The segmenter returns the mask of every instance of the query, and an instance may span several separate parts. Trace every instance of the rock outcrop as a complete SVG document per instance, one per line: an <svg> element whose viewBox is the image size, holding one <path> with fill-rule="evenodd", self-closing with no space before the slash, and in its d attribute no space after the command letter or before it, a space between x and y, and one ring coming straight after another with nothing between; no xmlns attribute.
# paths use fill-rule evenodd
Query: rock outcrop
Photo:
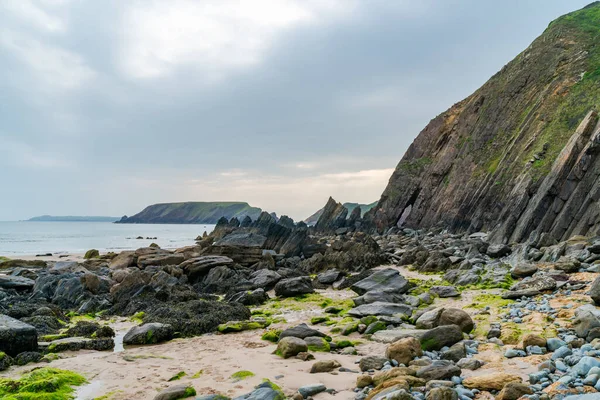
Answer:
<svg viewBox="0 0 600 400"><path fill-rule="evenodd" d="M577 234L597 234L600 224L600 208L597 201L600 197L600 127L595 109L600 105L600 50L596 45L600 27L598 15L600 3L595 2L585 8L554 20L542 35L473 94L433 119L418 136L409 148L395 170L377 206L364 216L370 225L381 232L391 227L430 228L440 226L457 231L495 231L490 240L498 243L530 241L536 243L542 232L559 241Z"/></svg>

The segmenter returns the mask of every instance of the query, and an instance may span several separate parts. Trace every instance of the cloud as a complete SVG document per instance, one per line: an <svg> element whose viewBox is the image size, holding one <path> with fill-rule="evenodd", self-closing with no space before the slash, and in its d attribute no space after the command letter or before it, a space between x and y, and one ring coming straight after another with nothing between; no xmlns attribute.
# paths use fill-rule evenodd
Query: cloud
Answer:
<svg viewBox="0 0 600 400"><path fill-rule="evenodd" d="M12 52L15 57L21 61L46 88L56 90L74 90L80 88L95 76L94 70L89 67L81 56L60 47L44 43L30 36L7 29L1 29L0 34L0 46Z"/></svg>
<svg viewBox="0 0 600 400"><path fill-rule="evenodd" d="M64 1L53 1L47 0L35 2L31 0L8 0L0 3L0 10L10 13L21 20L40 30L52 33L61 33L66 31L66 24L62 17L54 15L46 10L43 6L50 7L63 6L68 2Z"/></svg>
<svg viewBox="0 0 600 400"><path fill-rule="evenodd" d="M26 143L5 138L0 135L0 163L5 163L11 166L15 166L23 168L32 169L62 168L71 166L70 162L60 155L39 150Z"/></svg>
<svg viewBox="0 0 600 400"><path fill-rule="evenodd" d="M282 31L301 24L320 22L324 16L342 14L352 8L353 1L345 0L312 1L300 0L210 0L201 2L192 0L174 0L169 2L159 1L139 1L132 4L124 13L122 24L126 32L121 53L121 67L128 76L134 78L155 78L168 74L178 67L186 66L203 71L205 81L221 80L227 72L254 66L260 63L264 54Z"/></svg>

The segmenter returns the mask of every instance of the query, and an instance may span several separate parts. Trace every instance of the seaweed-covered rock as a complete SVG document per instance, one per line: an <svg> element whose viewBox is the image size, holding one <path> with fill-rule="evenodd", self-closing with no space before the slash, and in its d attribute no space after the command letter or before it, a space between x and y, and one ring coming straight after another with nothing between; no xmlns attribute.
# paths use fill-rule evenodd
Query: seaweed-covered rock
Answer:
<svg viewBox="0 0 600 400"><path fill-rule="evenodd" d="M163 390L157 394L154 398L154 400L176 400L191 397L196 395L195 389L188 385L184 384L182 385L173 386Z"/></svg>
<svg viewBox="0 0 600 400"><path fill-rule="evenodd" d="M8 316L0 314L0 351L5 353L11 356L15 356L22 352L33 351L37 350L37 330L32 326Z"/></svg>
<svg viewBox="0 0 600 400"><path fill-rule="evenodd" d="M71 337L56 340L51 342L45 350L49 353L55 353L67 351L90 350L102 351L111 350L114 348L114 340L111 338L101 338L97 339L78 337Z"/></svg>
<svg viewBox="0 0 600 400"><path fill-rule="evenodd" d="M43 356L41 353L37 352L24 352L17 355L14 360L14 364L17 365L22 366L33 362L37 362L40 361Z"/></svg>
<svg viewBox="0 0 600 400"><path fill-rule="evenodd" d="M278 282L275 286L275 295L283 297L293 297L305 294L315 293L312 284L312 283L309 277L298 277L296 278L284 279Z"/></svg>
<svg viewBox="0 0 600 400"><path fill-rule="evenodd" d="M155 344L170 340L173 338L173 329L171 325L159 323L148 323L131 328L123 338L123 343L127 345L134 345Z"/></svg>
<svg viewBox="0 0 600 400"><path fill-rule="evenodd" d="M10 356L5 353L1 351L0 352L0 371L3 371L7 369L13 364L13 360Z"/></svg>
<svg viewBox="0 0 600 400"><path fill-rule="evenodd" d="M253 291L242 291L232 295L226 297L227 301L232 302L236 302L248 306L255 306L260 305L264 303L269 300L269 296L262 288L258 288Z"/></svg>
<svg viewBox="0 0 600 400"><path fill-rule="evenodd" d="M289 336L279 340L276 352L279 355L284 358L289 358L298 355L299 353L308 351L308 346L305 341L299 338Z"/></svg>

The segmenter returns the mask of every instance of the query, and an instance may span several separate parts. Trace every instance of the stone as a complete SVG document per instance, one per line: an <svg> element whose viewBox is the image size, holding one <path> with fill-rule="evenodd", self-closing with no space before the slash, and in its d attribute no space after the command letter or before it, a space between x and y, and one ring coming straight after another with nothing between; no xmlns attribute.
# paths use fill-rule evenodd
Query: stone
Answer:
<svg viewBox="0 0 600 400"><path fill-rule="evenodd" d="M183 399L189 397L195 396L196 392L194 388L186 384L179 385L173 386L163 390L157 394L154 398L154 400L172 400Z"/></svg>
<svg viewBox="0 0 600 400"><path fill-rule="evenodd" d="M460 294L454 286L434 286L430 288L430 293L432 293L442 298L458 297Z"/></svg>
<svg viewBox="0 0 600 400"><path fill-rule="evenodd" d="M438 387L432 389L427 393L426 400L458 400L458 395L454 389L447 387Z"/></svg>
<svg viewBox="0 0 600 400"><path fill-rule="evenodd" d="M174 254L163 250L159 250L159 251L151 253L138 256L137 264L140 269L144 269L149 266L157 266L180 265L184 260L184 254Z"/></svg>
<svg viewBox="0 0 600 400"><path fill-rule="evenodd" d="M373 290L375 291L370 291L361 296L359 296L353 299L355 305L358 306L365 304L368 304L376 302L397 303L406 303L406 296L392 292L383 291L379 290Z"/></svg>
<svg viewBox="0 0 600 400"><path fill-rule="evenodd" d="M452 362L447 360L435 360L429 365L423 367L417 371L416 376L426 381L435 380L446 380L450 379L455 376L461 376L461 369Z"/></svg>
<svg viewBox="0 0 600 400"><path fill-rule="evenodd" d="M527 385L521 382L515 381L511 381L506 384L497 396L495 400L517 400L526 395L530 395L534 393L532 389Z"/></svg>
<svg viewBox="0 0 600 400"><path fill-rule="evenodd" d="M289 336L283 338L279 340L277 347L276 354L277 354L286 359L297 355L302 352L308 352L308 346L305 341L301 339L296 337Z"/></svg>
<svg viewBox="0 0 600 400"><path fill-rule="evenodd" d="M452 308L446 308L441 312L438 322L438 326L451 325L456 325L460 327L463 332L468 333L472 331L474 327L474 323L472 319L468 313L460 309Z"/></svg>
<svg viewBox="0 0 600 400"><path fill-rule="evenodd" d="M600 277L597 277L592 283L590 289L588 293L595 305L600 305Z"/></svg>
<svg viewBox="0 0 600 400"><path fill-rule="evenodd" d="M408 337L399 340L389 345L386 351L386 358L396 360L400 364L406 365L416 357L420 357L423 353L422 351L420 342L416 338L412 337Z"/></svg>
<svg viewBox="0 0 600 400"><path fill-rule="evenodd" d="M375 302L368 304L363 304L348 311L348 315L359 318L367 316L399 316L402 318L407 318L411 316L414 308L404 304L389 303L379 302Z"/></svg>
<svg viewBox="0 0 600 400"><path fill-rule="evenodd" d="M320 274L317 277L318 282L325 285L330 285L340 279L343 275L340 271L336 269L332 269L332 270L327 271Z"/></svg>
<svg viewBox="0 0 600 400"><path fill-rule="evenodd" d="M600 367L600 360L594 357L584 356L572 368L570 374L575 376L579 375L580 376L586 376L592 368L596 368Z"/></svg>
<svg viewBox="0 0 600 400"><path fill-rule="evenodd" d="M120 253L109 262L109 269L114 271L118 270L122 270L133 266L136 262L136 256L134 251L124 251Z"/></svg>
<svg viewBox="0 0 600 400"><path fill-rule="evenodd" d="M365 387L373 384L373 379L371 375L365 374L364 375L360 375L357 377L356 386L358 388L363 388Z"/></svg>
<svg viewBox="0 0 600 400"><path fill-rule="evenodd" d="M275 286L275 295L282 297L294 297L306 294L314 293L314 290L311 281L309 277L299 277L295 278L284 279L278 282Z"/></svg>
<svg viewBox="0 0 600 400"><path fill-rule="evenodd" d="M332 371L336 369L337 368L341 367L341 365L338 361L334 360L321 360L314 363L311 368L310 373L327 373Z"/></svg>
<svg viewBox="0 0 600 400"><path fill-rule="evenodd" d="M578 337L586 338L590 332L595 328L600 327L600 310L599 310L591 304L586 304L579 307L575 310L574 315L573 327Z"/></svg>
<svg viewBox="0 0 600 400"><path fill-rule="evenodd" d="M378 270L370 276L352 285L351 289L359 295L363 295L368 292L376 290L385 291L390 291L398 294L402 294L408 291L410 284L397 270L389 268L389 269Z"/></svg>
<svg viewBox="0 0 600 400"><path fill-rule="evenodd" d="M112 350L114 347L114 340L111 338L95 338L73 337L69 337L52 341L48 346L46 350L49 353L57 353L67 351L92 350L101 351Z"/></svg>
<svg viewBox="0 0 600 400"><path fill-rule="evenodd" d="M448 350L444 351L441 355L441 359L457 362L467 356L467 351L464 342L460 342L451 346Z"/></svg>
<svg viewBox="0 0 600 400"><path fill-rule="evenodd" d="M508 291L503 293L502 297L506 299L517 299L524 296L527 297L535 296L542 293L542 292L554 290L557 286L556 281L552 277L544 275L539 277L530 277L523 280L515 285Z"/></svg>
<svg viewBox="0 0 600 400"><path fill-rule="evenodd" d="M389 359L383 357L377 356L368 356L360 359L359 366L361 371L376 370L380 370Z"/></svg>
<svg viewBox="0 0 600 400"><path fill-rule="evenodd" d="M533 346L546 347L547 341L546 339L538 335L532 334L528 334L522 338L522 348L525 349L529 346Z"/></svg>
<svg viewBox="0 0 600 400"><path fill-rule="evenodd" d="M534 264L530 264L520 263L515 266L511 271L511 275L514 279L518 279L527 277L531 276L537 272L538 271L538 267Z"/></svg>
<svg viewBox="0 0 600 400"><path fill-rule="evenodd" d="M424 332L420 339L422 349L427 351L430 350L439 350L446 346L450 346L462 340L463 340L463 333L460 327L456 325L446 325L444 326L440 326Z"/></svg>
<svg viewBox="0 0 600 400"><path fill-rule="evenodd" d="M239 321L229 321L223 324L221 324L217 327L217 331L224 334L236 332L240 332L249 330L264 329L270 325L270 321L263 319L253 319L255 320Z"/></svg>
<svg viewBox="0 0 600 400"><path fill-rule="evenodd" d="M253 391L247 394L235 398L235 400L281 400L285 398L284 394L268 380L254 387ZM227 398L218 397L210 400L223 400ZM300 398L303 397L299 394ZM200 399L197 398L197 400L202 400Z"/></svg>
<svg viewBox="0 0 600 400"><path fill-rule="evenodd" d="M374 385L377 386L387 381L394 380L401 378L407 382L411 386L421 386L425 385L425 380L416 377L416 370L411 367L396 367L389 369L383 369L380 371L378 371L372 376Z"/></svg>
<svg viewBox="0 0 600 400"><path fill-rule="evenodd" d="M303 386L298 389L298 393L300 393L305 399L315 395L319 393L323 392L327 389L325 385L318 383L320 384L315 384L307 385Z"/></svg>
<svg viewBox="0 0 600 400"><path fill-rule="evenodd" d="M123 339L123 343L126 345L134 345L155 344L167 341L173 339L173 330L171 325L159 323L145 323L145 324L131 328L126 334Z"/></svg>
<svg viewBox="0 0 600 400"><path fill-rule="evenodd" d="M376 321L368 325L364 333L366 335L371 335L379 331L384 330L388 327L387 326L385 322L381 321Z"/></svg>
<svg viewBox="0 0 600 400"><path fill-rule="evenodd" d="M31 279L23 277L6 275L0 274L0 289L14 289L19 291L24 290L22 291L27 291L32 290L35 284L35 281Z"/></svg>
<svg viewBox="0 0 600 400"><path fill-rule="evenodd" d="M232 302L236 302L248 306L256 306L264 304L265 302L269 300L269 297L263 288L259 288L252 291L241 291L231 296L226 297L227 301Z"/></svg>
<svg viewBox="0 0 600 400"><path fill-rule="evenodd" d="M38 347L37 340L37 329L30 325L8 316L0 314L0 352L3 352L13 357L23 352L32 352L37 351Z"/></svg>
<svg viewBox="0 0 600 400"><path fill-rule="evenodd" d="M279 336L280 339L287 337L294 337L298 338L303 339L310 337L319 337L324 338L328 336L315 329L310 328L307 324L303 323L297 326L283 330Z"/></svg>
<svg viewBox="0 0 600 400"><path fill-rule="evenodd" d="M329 352L330 350L330 346L329 342L322 337L307 337L304 339L310 351L321 352Z"/></svg>
<svg viewBox="0 0 600 400"><path fill-rule="evenodd" d="M457 362L456 365L462 369L472 370L476 370L483 366L483 362L477 359L473 358L463 358Z"/></svg>
<svg viewBox="0 0 600 400"><path fill-rule="evenodd" d="M493 244L488 246L487 253L490 257L495 258L500 258L505 256L511 253L512 251L510 247L508 245L504 244Z"/></svg>
<svg viewBox="0 0 600 400"><path fill-rule="evenodd" d="M223 256L213 255L203 256L197 257L181 262L178 266L181 270L193 280L200 276L207 274L213 268L221 266L231 266L234 262L231 258Z"/></svg>
<svg viewBox="0 0 600 400"><path fill-rule="evenodd" d="M267 269L262 269L252 273L250 276L250 280L254 287L261 288L265 290L270 290L274 288L277 283L282 279L281 275L275 271Z"/></svg>
<svg viewBox="0 0 600 400"><path fill-rule="evenodd" d="M510 382L522 382L521 378L517 375L500 372L494 372L483 375L469 377L463 380L462 384L466 387L472 389L476 389L484 391L488 391L492 390L501 391L504 387L504 386Z"/></svg>

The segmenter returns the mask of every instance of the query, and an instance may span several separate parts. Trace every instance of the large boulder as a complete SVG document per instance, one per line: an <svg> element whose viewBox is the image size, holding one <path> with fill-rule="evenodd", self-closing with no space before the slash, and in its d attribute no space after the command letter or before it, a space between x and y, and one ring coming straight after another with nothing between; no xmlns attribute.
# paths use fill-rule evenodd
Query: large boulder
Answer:
<svg viewBox="0 0 600 400"><path fill-rule="evenodd" d="M309 277L298 277L296 278L284 279L278 282L275 286L275 295L282 297L293 297L306 294L314 293L312 283Z"/></svg>
<svg viewBox="0 0 600 400"><path fill-rule="evenodd" d="M576 333L579 337L586 338L591 331L596 328L600 327L600 310L595 307L591 304L586 304L576 309L574 315L573 327Z"/></svg>
<svg viewBox="0 0 600 400"><path fill-rule="evenodd" d="M193 387L186 384L182 384L180 385L172 386L161 391L154 397L154 400L175 400L187 398L191 397L196 395L196 391Z"/></svg>
<svg viewBox="0 0 600 400"><path fill-rule="evenodd" d="M537 272L538 271L538 267L537 266L533 264L519 263L511 270L511 276L516 279L521 278L523 278L531 276Z"/></svg>
<svg viewBox="0 0 600 400"><path fill-rule="evenodd" d="M269 300L268 294L261 288L250 291L242 291L226 297L227 301L232 302L236 302L248 306L257 306L262 304Z"/></svg>
<svg viewBox="0 0 600 400"><path fill-rule="evenodd" d="M114 270L119 270L128 268L134 266L136 259L135 252L131 251L123 251L111 260L109 264L109 269Z"/></svg>
<svg viewBox="0 0 600 400"><path fill-rule="evenodd" d="M490 257L494 258L498 258L503 257L511 253L512 251L510 247L508 245L504 244L493 244L488 246L487 253Z"/></svg>
<svg viewBox="0 0 600 400"><path fill-rule="evenodd" d="M159 323L148 323L131 328L123 338L123 343L127 345L134 345L155 344L170 340L173 338L173 329L171 325Z"/></svg>
<svg viewBox="0 0 600 400"><path fill-rule="evenodd" d="M63 309L67 309L78 308L83 301L87 299L85 287L84 286L81 277L74 276L74 277L59 280L51 302L59 306Z"/></svg>
<svg viewBox="0 0 600 400"><path fill-rule="evenodd" d="M463 332L468 333L474 328L474 322L467 312L460 309L450 308L437 308L435 309L424 313L416 320L416 327L420 329L431 329L438 326L449 325L457 325L461 328Z"/></svg>
<svg viewBox="0 0 600 400"><path fill-rule="evenodd" d="M250 280L253 285L257 288L261 288L265 290L269 290L273 289L276 284L282 279L281 275L275 271L267 269L262 269L252 273L250 276Z"/></svg>
<svg viewBox="0 0 600 400"><path fill-rule="evenodd" d="M397 316L401 318L407 318L411 316L413 311L412 307L405 304L401 304L380 302L375 302L368 304L363 304L348 311L348 315L360 318L367 316Z"/></svg>
<svg viewBox="0 0 600 400"><path fill-rule="evenodd" d="M23 352L33 351L37 351L38 346L37 341L37 330L32 326L8 316L0 314L0 352L3 352L13 357Z"/></svg>
<svg viewBox="0 0 600 400"><path fill-rule="evenodd" d="M596 306L600 305L600 277L598 277L592 282L591 287L588 293L591 298Z"/></svg>
<svg viewBox="0 0 600 400"><path fill-rule="evenodd" d="M452 362L447 360L435 360L430 364L418 370L416 376L427 381L438 380L448 380L455 376L461 376L461 369Z"/></svg>
<svg viewBox="0 0 600 400"><path fill-rule="evenodd" d="M359 295L363 295L368 292L376 290L381 291L389 291L398 294L402 294L408 291L410 287L410 283L396 270L392 269L384 269L375 272L370 276L352 285L351 289Z"/></svg>
<svg viewBox="0 0 600 400"><path fill-rule="evenodd" d="M463 340L463 333L460 327L456 325L447 325L443 326L439 326L425 332L420 338L421 346L423 350L439 350L446 346L451 346L459 341Z"/></svg>
<svg viewBox="0 0 600 400"><path fill-rule="evenodd" d="M298 338L303 339L310 337L326 337L327 335L317 330L311 328L304 323L285 330L280 333L279 338L281 339L287 337L294 337Z"/></svg>
<svg viewBox="0 0 600 400"><path fill-rule="evenodd" d="M223 256L213 256L202 256L190 259L179 264L179 268L181 268L186 275L193 279L199 276L204 275L209 272L212 268L220 266L231 266L234 262L231 258Z"/></svg>
<svg viewBox="0 0 600 400"><path fill-rule="evenodd" d="M416 357L420 357L423 353L422 352L421 345L419 341L413 337L408 337L399 340L389 345L386 351L386 358L396 360L400 364L404 364L406 365Z"/></svg>

